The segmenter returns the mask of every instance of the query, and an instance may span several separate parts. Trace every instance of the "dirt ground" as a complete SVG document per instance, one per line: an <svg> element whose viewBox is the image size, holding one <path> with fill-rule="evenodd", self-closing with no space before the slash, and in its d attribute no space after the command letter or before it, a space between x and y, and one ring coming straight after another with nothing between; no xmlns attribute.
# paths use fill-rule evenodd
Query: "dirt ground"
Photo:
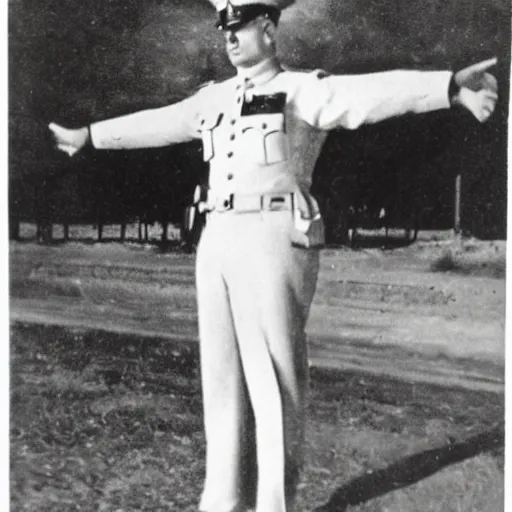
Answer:
<svg viewBox="0 0 512 512"><path fill-rule="evenodd" d="M384 250L377 248L323 250L319 283L309 326L312 382L308 420L306 465L299 493L298 512L317 511L500 512L503 508L505 264L505 243L430 238L407 247ZM46 511L195 511L201 486L204 453L199 382L197 372L197 341L193 255L162 251L153 245L87 243L47 245L12 243L10 248L11 332L11 494L13 510Z"/></svg>
<svg viewBox="0 0 512 512"><path fill-rule="evenodd" d="M311 347L311 361L314 366L333 366L343 369L364 369L369 372L431 382L478 386L493 390L503 385L505 319L505 242L441 240L421 241L411 246L391 250L371 249L356 250L328 249L322 251L320 277L307 329ZM110 331L163 337L179 342L198 342L194 282L193 255L176 252L162 252L156 245L73 243L44 246L31 243L13 243L10 250L11 272L11 319L72 326L77 325Z"/></svg>

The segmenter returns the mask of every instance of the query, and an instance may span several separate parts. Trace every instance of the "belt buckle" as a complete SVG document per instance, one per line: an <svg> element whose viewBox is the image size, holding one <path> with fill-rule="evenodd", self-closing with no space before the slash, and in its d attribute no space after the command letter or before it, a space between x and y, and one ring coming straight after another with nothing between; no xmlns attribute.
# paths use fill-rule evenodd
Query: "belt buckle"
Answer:
<svg viewBox="0 0 512 512"><path fill-rule="evenodd" d="M268 211L276 211L291 210L291 194L286 193L284 194L265 194L262 198L262 209Z"/></svg>

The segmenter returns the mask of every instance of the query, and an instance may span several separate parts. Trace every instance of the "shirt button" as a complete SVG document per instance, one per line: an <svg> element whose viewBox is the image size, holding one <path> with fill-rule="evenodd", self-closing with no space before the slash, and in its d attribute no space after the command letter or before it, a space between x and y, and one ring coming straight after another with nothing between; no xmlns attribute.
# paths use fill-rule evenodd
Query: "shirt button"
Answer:
<svg viewBox="0 0 512 512"><path fill-rule="evenodd" d="M230 136L230 140L232 141L235 140L235 134L231 134Z"/></svg>
<svg viewBox="0 0 512 512"><path fill-rule="evenodd" d="M236 122L236 120L234 119L231 120L231 125L234 125Z"/></svg>
<svg viewBox="0 0 512 512"><path fill-rule="evenodd" d="M265 123L262 124L262 129L266 129L267 128L267 124Z"/></svg>
<svg viewBox="0 0 512 512"><path fill-rule="evenodd" d="M232 173L230 173L227 175L227 179L229 180L232 180L234 176Z"/></svg>
<svg viewBox="0 0 512 512"><path fill-rule="evenodd" d="M233 156L233 152L229 152L227 155L228 158L231 158Z"/></svg>

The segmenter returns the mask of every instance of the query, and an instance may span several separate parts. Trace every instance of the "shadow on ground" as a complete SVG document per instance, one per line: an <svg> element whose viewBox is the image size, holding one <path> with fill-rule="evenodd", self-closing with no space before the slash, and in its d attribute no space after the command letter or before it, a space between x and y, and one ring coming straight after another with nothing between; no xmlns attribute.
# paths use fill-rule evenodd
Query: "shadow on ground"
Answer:
<svg viewBox="0 0 512 512"><path fill-rule="evenodd" d="M491 430L475 436L463 442L455 443L451 442L446 446L422 452L403 459L383 469L371 472L354 479L347 484L340 486L332 495L327 503L315 509L315 512L344 512L348 506L360 504L387 493L413 484L430 476L448 466L465 460L484 452L504 448L504 426L500 425Z"/></svg>

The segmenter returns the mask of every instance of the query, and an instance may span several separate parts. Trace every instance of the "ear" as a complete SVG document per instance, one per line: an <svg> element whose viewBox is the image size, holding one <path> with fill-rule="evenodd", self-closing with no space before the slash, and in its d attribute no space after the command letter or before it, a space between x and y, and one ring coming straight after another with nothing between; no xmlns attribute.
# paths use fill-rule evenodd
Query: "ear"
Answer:
<svg viewBox="0 0 512 512"><path fill-rule="evenodd" d="M264 22L263 29L263 33L264 41L268 44L274 44L276 40L276 25L270 20L266 19Z"/></svg>

